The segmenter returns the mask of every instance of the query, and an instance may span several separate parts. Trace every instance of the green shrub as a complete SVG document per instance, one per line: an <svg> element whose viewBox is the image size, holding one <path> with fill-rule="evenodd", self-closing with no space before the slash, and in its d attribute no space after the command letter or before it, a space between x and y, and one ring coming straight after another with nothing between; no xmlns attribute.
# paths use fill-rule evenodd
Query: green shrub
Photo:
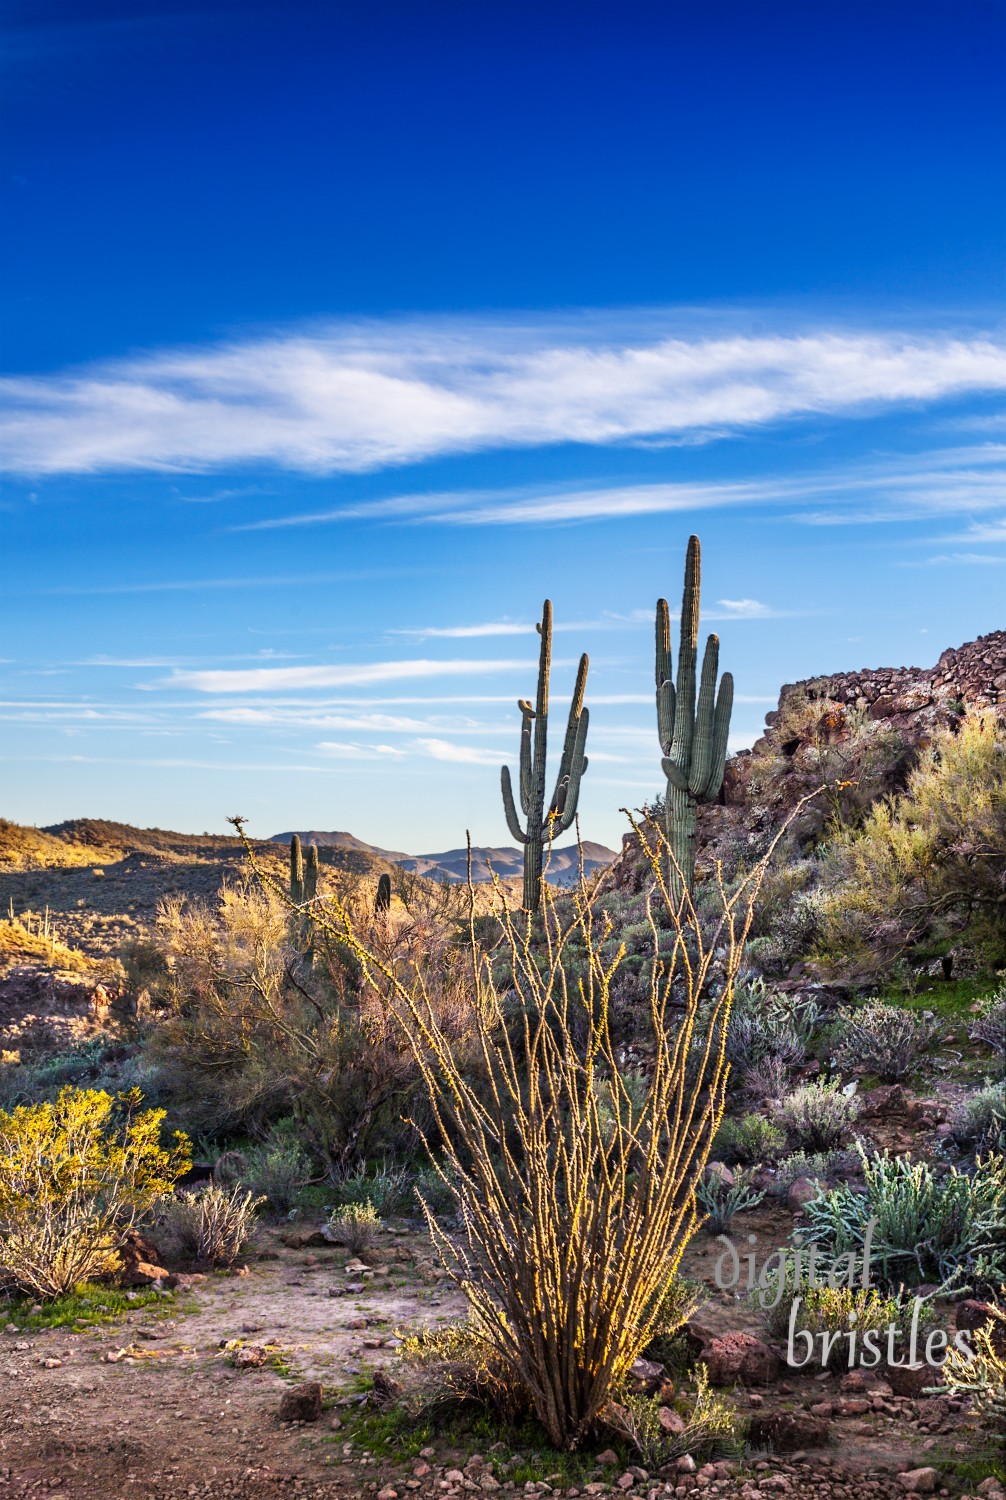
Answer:
<svg viewBox="0 0 1006 1500"><path fill-rule="evenodd" d="M830 1082L816 1081L800 1087L784 1100L779 1112L779 1119L793 1145L806 1152L823 1152L837 1148L849 1132L860 1111L858 1099L841 1091L839 1079Z"/></svg>
<svg viewBox="0 0 1006 1500"><path fill-rule="evenodd" d="M928 1163L883 1154L870 1158L859 1145L866 1193L855 1192L845 1183L805 1204L806 1236L835 1256L851 1251L862 1255L867 1224L875 1218L870 1267L879 1269L883 1286L932 1282L948 1285L995 1286L1006 1277L1006 1250L1002 1230L1006 1206L1006 1159L999 1154L977 1159L973 1172L962 1172L953 1166L939 1179Z"/></svg>
<svg viewBox="0 0 1006 1500"><path fill-rule="evenodd" d="M785 1147L785 1133L777 1126L757 1113L747 1113L740 1119L723 1118L711 1149L711 1157L729 1164L755 1165L775 1161Z"/></svg>
<svg viewBox="0 0 1006 1500"><path fill-rule="evenodd" d="M159 1144L164 1111L138 1109L142 1098L133 1092L114 1100L105 1092L64 1087L55 1101L21 1106L10 1113L0 1112L0 1285L40 1297L54 1297L71 1291L76 1285L114 1269L123 1232L173 1188L176 1178L189 1167L188 1141L178 1134L170 1151Z"/></svg>
<svg viewBox="0 0 1006 1500"><path fill-rule="evenodd" d="M951 1112L949 1122L954 1142L961 1149L979 1155L991 1152L1006 1153L1006 1080L989 1084L958 1103Z"/></svg>
<svg viewBox="0 0 1006 1500"><path fill-rule="evenodd" d="M876 1075L884 1081L894 1081L905 1078L914 1069L923 1053L932 1043L937 1029L935 1024L900 1006L892 1005L873 999L861 1007L839 1011L833 1057L836 1065L846 1071Z"/></svg>
<svg viewBox="0 0 1006 1500"><path fill-rule="evenodd" d="M346 1245L353 1254L359 1256L364 1254L373 1247L382 1224L371 1202L361 1203L351 1203L334 1210L330 1217L328 1226L333 1238Z"/></svg>
<svg viewBox="0 0 1006 1500"><path fill-rule="evenodd" d="M769 989L762 980L756 978L739 987L731 1013L726 1050L727 1059L742 1078L754 1067L768 1058L775 1059L787 1069L799 1066L805 1059L809 1042L819 1017L816 1003Z"/></svg>
<svg viewBox="0 0 1006 1500"><path fill-rule="evenodd" d="M608 1427L636 1449L647 1469L658 1469L686 1453L705 1461L716 1452L735 1451L738 1447L735 1428L736 1418L731 1404L710 1386L704 1365L699 1365L695 1373L696 1389L694 1399L678 1403L684 1423L682 1431L671 1435L661 1424L658 1399L631 1391L622 1392L618 1403L609 1409Z"/></svg>

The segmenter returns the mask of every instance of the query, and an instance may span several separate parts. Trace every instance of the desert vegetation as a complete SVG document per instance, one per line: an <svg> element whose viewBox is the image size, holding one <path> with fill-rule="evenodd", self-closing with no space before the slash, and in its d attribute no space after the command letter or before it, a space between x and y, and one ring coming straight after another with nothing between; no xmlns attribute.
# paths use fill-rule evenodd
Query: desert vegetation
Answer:
<svg viewBox="0 0 1006 1500"><path fill-rule="evenodd" d="M657 723L665 788L628 820L625 847L613 866L562 891L544 880L549 835L572 821L586 760L583 661L551 801L544 801L550 610L544 610L537 702L523 705L520 783L525 881L451 885L311 847L252 844L237 835L175 847L156 829L131 853L129 831L112 824L43 833L0 828L11 892L0 941L4 961L0 1085L0 1288L13 1329L87 1327L106 1297L214 1296L235 1277L249 1300L275 1263L324 1272L332 1298L372 1298L352 1320L380 1356L325 1386L351 1466L379 1448L388 1464L413 1462L422 1494L546 1483L552 1490L723 1494L751 1465L858 1437L871 1464L883 1437L907 1472L929 1467L946 1488L993 1477L1002 1398L1006 1191L1006 729L995 704L948 710L922 733L831 697L827 680L788 690L760 748L725 760L731 693L712 637L697 681L699 553L690 548L675 682L665 606L657 618ZM294 1380L297 1361L230 1329L215 1344L230 1368ZM378 1294L390 1298L402 1264L418 1269L379 1335ZM423 1461L409 1434L452 1445L460 1468ZM47 867L68 884L64 910L36 901ZM86 924L79 891L97 892L116 928ZM871 1366L861 1335L890 1331L890 1356ZM842 1275L815 1279L798 1253L809 1245ZM795 1327L817 1352L810 1368L789 1356ZM127 863L143 902L113 895ZM911 1355L921 1341L948 1354L945 1365Z"/></svg>

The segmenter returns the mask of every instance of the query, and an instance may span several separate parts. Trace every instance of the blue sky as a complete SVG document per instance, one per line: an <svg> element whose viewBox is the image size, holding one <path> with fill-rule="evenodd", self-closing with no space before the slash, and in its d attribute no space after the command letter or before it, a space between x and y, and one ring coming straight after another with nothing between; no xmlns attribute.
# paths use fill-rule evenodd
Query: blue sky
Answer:
<svg viewBox="0 0 1006 1500"><path fill-rule="evenodd" d="M737 682L733 744L750 744L783 682L848 667L933 662L943 648L1006 624L1006 510L1003 481L1006 7L1000 3L519 3L57 4L7 5L3 135L3 815L39 825L82 814L202 831L240 810L260 835L295 826L343 828L388 847L425 850L507 839L498 792L498 764L517 758L517 697L533 692L540 601L554 600L553 739L558 740L579 651L591 653L589 767L580 799L583 835L617 844L622 815L662 786L652 700L652 609L660 594L676 604L688 534L704 544L703 616Z"/></svg>

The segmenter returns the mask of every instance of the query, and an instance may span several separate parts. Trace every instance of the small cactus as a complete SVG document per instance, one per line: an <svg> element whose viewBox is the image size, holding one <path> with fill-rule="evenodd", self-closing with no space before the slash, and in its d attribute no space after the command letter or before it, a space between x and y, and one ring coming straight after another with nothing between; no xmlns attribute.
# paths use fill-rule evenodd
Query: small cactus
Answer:
<svg viewBox="0 0 1006 1500"><path fill-rule="evenodd" d="M733 677L725 672L716 693L719 641L715 633L708 636L696 703L696 669L700 584L700 542L693 534L688 543L683 596L677 686L673 683L668 604L665 599L658 600L656 614L656 702L659 740L663 754L662 766L667 779L666 804L666 828L672 856L669 873L670 891L677 898L694 887L696 811L699 802L711 802L718 796L723 778L733 697Z"/></svg>
<svg viewBox="0 0 1006 1500"><path fill-rule="evenodd" d="M391 878L388 872L380 874L375 902L375 913L389 911L391 904Z"/></svg>
<svg viewBox="0 0 1006 1500"><path fill-rule="evenodd" d="M528 700L517 700L522 716L520 759L520 804L528 824L525 832L517 816L508 766L501 769L501 782L505 814L511 834L524 848L523 908L532 913L540 906L544 843L569 829L575 817L580 783L588 763L584 751L590 713L582 706L588 669L588 655L581 655L557 781L546 814L545 797L548 701L552 624L552 604L544 601L542 622L537 626L541 639L536 705L533 710Z"/></svg>

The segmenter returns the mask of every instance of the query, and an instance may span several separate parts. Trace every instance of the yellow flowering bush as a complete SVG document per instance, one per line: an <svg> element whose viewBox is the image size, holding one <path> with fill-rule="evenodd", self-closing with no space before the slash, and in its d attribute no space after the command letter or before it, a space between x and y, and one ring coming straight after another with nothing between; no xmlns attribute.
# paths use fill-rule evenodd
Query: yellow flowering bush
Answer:
<svg viewBox="0 0 1006 1500"><path fill-rule="evenodd" d="M169 1191L190 1163L189 1140L177 1132L172 1147L165 1149L160 1139L164 1110L139 1110L143 1098L136 1089L115 1099L106 1092L65 1087L54 1100L0 1112L0 1286L38 1297L59 1296L82 1282L113 1270L122 1233Z"/></svg>

